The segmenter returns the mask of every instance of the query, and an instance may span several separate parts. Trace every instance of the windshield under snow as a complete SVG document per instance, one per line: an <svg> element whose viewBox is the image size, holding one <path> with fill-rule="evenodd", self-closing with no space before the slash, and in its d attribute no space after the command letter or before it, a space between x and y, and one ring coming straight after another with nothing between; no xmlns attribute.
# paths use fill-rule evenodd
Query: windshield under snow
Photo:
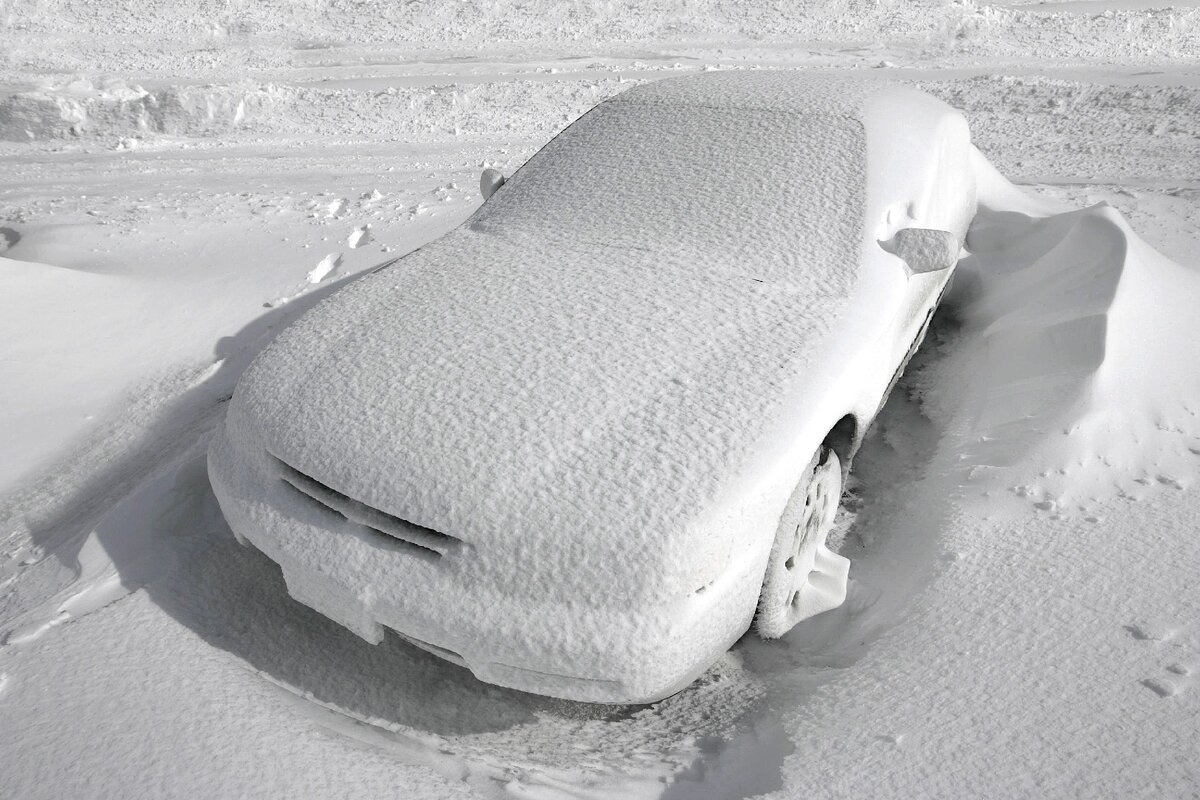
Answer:
<svg viewBox="0 0 1200 800"><path fill-rule="evenodd" d="M698 262L736 264L772 282L791 283L799 270L847 269L858 263L865 177L865 134L860 121L848 117L772 111L624 102L602 104L573 124L538 153L480 210L472 226L477 230L510 236L558 240L565 246L596 247L606 245L693 257Z"/></svg>

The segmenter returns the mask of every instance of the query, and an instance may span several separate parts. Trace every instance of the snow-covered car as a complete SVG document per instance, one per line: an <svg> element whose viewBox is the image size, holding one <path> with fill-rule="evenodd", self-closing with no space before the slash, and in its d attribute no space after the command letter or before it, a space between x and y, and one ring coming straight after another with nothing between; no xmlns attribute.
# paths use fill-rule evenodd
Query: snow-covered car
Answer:
<svg viewBox="0 0 1200 800"><path fill-rule="evenodd" d="M279 564L293 597L377 644L388 630L496 685L583 701L647 703L687 686L753 625L768 639L845 600L849 563L825 545L850 460L947 286L975 207L968 128L960 113L920 91L870 81L803 77L792 71L685 76L639 86L601 103L562 132L504 183L484 177L486 202L457 230L344 288L301 317L262 352L241 380L208 456L212 485L233 532Z"/></svg>

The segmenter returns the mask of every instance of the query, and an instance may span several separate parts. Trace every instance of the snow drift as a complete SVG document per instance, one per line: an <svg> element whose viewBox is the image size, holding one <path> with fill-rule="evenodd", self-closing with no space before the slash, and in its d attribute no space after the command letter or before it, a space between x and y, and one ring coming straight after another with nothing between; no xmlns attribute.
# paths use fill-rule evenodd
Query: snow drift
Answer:
<svg viewBox="0 0 1200 800"><path fill-rule="evenodd" d="M970 334L941 370L946 383L928 393L929 406L960 405L971 410L970 442L961 455L973 485L1012 492L1050 513L1087 516L1092 505L1115 494L1139 494L1158 484L1181 489L1192 482L1200 449L1200 366L1200 327L1190 322L1200 298L1200 274L1162 257L1131 229L1122 215L1105 203L1081 210L1060 211L1019 192L979 156L975 167L980 176L980 209L966 240L972 255L961 263L957 295L960 317Z"/></svg>

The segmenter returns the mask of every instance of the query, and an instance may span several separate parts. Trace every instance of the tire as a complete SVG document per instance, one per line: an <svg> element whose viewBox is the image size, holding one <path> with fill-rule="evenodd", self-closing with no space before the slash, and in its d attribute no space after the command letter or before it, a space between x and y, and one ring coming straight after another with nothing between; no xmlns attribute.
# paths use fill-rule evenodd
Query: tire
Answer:
<svg viewBox="0 0 1200 800"><path fill-rule="evenodd" d="M833 450L823 445L809 464L789 500L779 524L765 574L755 621L756 632L764 639L780 638L800 621L841 605L845 600L848 582L849 560L829 550L825 542L832 527L842 492L843 482L841 461Z"/></svg>

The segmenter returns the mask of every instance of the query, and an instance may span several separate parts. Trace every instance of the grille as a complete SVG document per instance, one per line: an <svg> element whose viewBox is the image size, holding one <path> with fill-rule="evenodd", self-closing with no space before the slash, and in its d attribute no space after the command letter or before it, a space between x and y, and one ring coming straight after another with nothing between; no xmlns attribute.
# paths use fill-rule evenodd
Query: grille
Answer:
<svg viewBox="0 0 1200 800"><path fill-rule="evenodd" d="M282 481L311 501L336 514L392 541L418 549L428 556L442 557L460 550L463 545L462 541L435 530L421 526L367 505L344 494L297 470L281 460L273 457Z"/></svg>

